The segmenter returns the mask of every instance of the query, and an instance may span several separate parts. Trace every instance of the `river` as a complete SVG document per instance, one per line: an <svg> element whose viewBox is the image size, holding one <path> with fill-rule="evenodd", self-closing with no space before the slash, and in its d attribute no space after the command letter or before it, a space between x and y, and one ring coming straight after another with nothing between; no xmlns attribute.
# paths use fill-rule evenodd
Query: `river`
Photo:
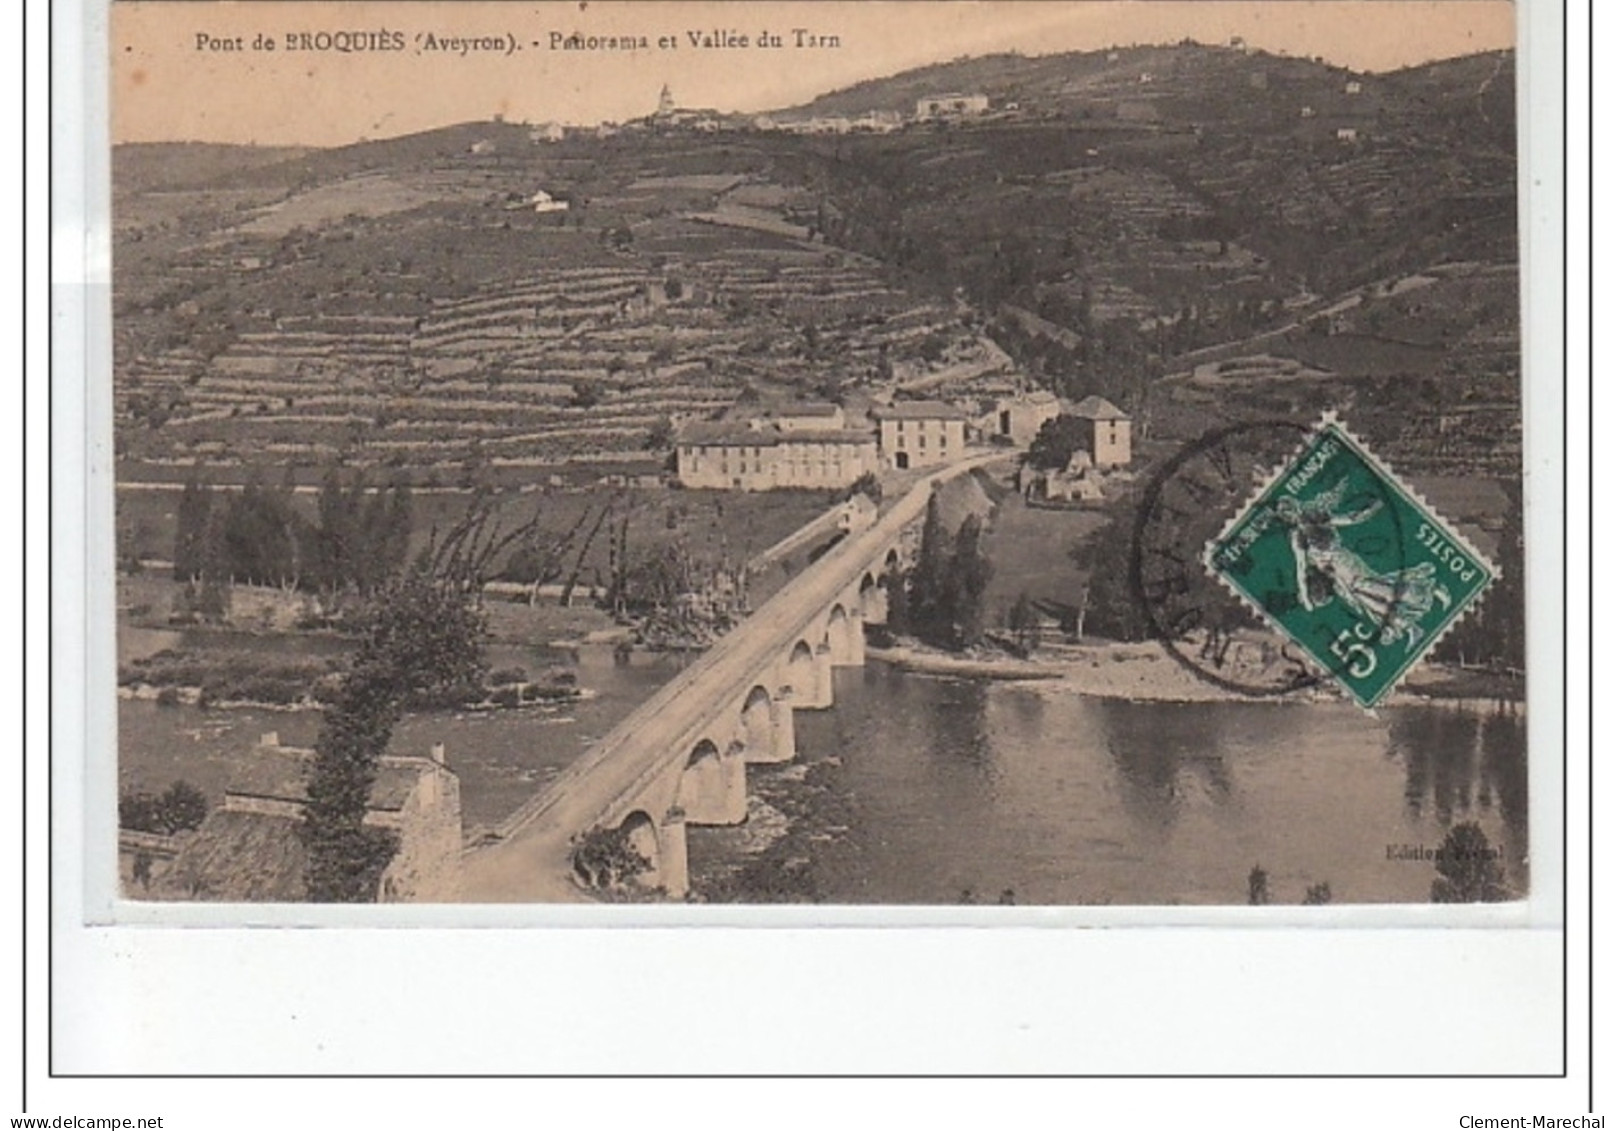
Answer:
<svg viewBox="0 0 1615 1131"><path fill-rule="evenodd" d="M1508 882L1520 891L1529 883L1524 717L1431 704L1384 708L1376 720L1347 704L1139 703L1086 698L1051 685L936 678L876 665L837 672L834 710L797 713L800 767L753 768L753 789L806 830L765 850L786 856L789 896L841 903L997 902L1008 891L1019 904L1197 904L1246 902L1250 869L1265 869L1273 903L1301 903L1308 886L1325 883L1338 903L1428 901L1434 864L1389 858L1389 846L1438 847L1452 823L1475 819L1502 854ZM695 884L756 898L735 871L758 859L757 839L737 830L703 829L690 833ZM776 883L780 867L750 871Z"/></svg>
<svg viewBox="0 0 1615 1131"><path fill-rule="evenodd" d="M790 765L750 767L754 817L747 828L690 830L692 879L707 898L788 898L847 903L992 903L1009 891L1020 904L1189 904L1245 902L1250 869L1263 867L1274 903L1299 903L1308 886L1326 882L1339 902L1424 902L1435 872L1429 861L1389 859L1389 846L1437 847L1453 822L1475 820L1500 849L1509 884L1523 891L1529 876L1524 718L1439 704L1384 707L1375 719L1346 704L1137 703L1086 698L1055 685L940 678L871 665L837 671L834 709L796 713L799 759ZM593 697L561 706L407 716L394 732L394 752L422 752L442 741L461 780L465 827L487 826L506 816L679 669L678 657L638 654L621 666L607 647L590 646L565 656ZM159 707L152 701L120 703L120 787L157 790L183 777L217 800L246 748L269 730L287 744L311 744L319 726L317 711ZM122 659L162 648L274 647L301 654L344 647L335 640L125 629L119 638ZM492 664L542 670L559 657L553 652L502 645L490 650Z"/></svg>
<svg viewBox="0 0 1615 1131"><path fill-rule="evenodd" d="M434 743L444 743L449 763L461 779L462 820L467 831L501 821L682 668L686 660L680 655L637 652L620 664L609 646L593 645L564 651L497 643L487 650L491 668L522 667L535 674L560 662L572 668L588 697L571 702L494 711L410 713L395 727L389 749L394 754L427 754ZM286 746L312 746L322 718L317 710L159 706L154 701L122 699L119 704L119 777L121 790L159 791L176 780L189 780L217 804L246 748L270 731ZM337 637L257 635L207 630L164 630L123 626L119 635L119 662L169 647L188 651L242 649L291 657L336 653L352 647Z"/></svg>

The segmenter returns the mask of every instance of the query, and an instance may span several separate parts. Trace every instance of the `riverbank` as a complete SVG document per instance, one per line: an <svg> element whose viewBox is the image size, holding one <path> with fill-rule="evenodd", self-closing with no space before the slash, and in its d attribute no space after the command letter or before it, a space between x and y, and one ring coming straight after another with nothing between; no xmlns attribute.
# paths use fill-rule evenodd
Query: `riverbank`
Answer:
<svg viewBox="0 0 1615 1131"><path fill-rule="evenodd" d="M165 649L121 664L118 675L120 698L152 699L160 706L193 705L199 707L318 710L329 704L340 689L347 661L342 655L296 659L241 650ZM571 702L587 697L572 668L556 666L535 681L519 666L492 670L482 686L448 689L431 699L418 698L408 706L413 710L445 709L479 711Z"/></svg>
<svg viewBox="0 0 1615 1131"><path fill-rule="evenodd" d="M1386 845L1438 845L1455 820L1477 820L1501 856L1510 882L1523 890L1530 883L1525 717L1490 703L1415 698L1371 715L1340 699L1143 703L1081 694L1075 681L1013 681L927 676L873 660L865 667L836 670L834 709L795 713L796 761L746 767L751 799L745 826L688 828L693 900L718 903L945 904L1013 901L1023 905L1244 905L1253 866L1268 872L1273 904L1300 904L1309 890L1327 882L1336 903L1426 903L1434 872L1387 856Z"/></svg>
<svg viewBox="0 0 1615 1131"><path fill-rule="evenodd" d="M1251 696L1206 681L1166 651L1159 642L1049 645L1025 660L996 652L954 654L906 641L888 648L866 647L866 656L904 671L949 677L1035 682L1043 689L1098 698L1145 702L1221 702L1266 699L1276 702L1316 703L1334 701L1344 697L1326 685L1283 695ZM1507 703L1523 709L1523 681L1504 675L1466 670L1434 663L1422 665L1408 674L1401 687L1384 701L1386 705L1451 701L1458 705Z"/></svg>

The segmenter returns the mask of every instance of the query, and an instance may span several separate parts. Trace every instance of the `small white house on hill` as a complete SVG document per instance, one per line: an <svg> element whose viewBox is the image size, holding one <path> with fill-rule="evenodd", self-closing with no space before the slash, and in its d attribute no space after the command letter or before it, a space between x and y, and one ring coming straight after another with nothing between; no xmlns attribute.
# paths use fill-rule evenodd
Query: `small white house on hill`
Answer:
<svg viewBox="0 0 1615 1131"><path fill-rule="evenodd" d="M971 116L983 114L989 110L990 101L986 94L966 94L951 93L917 99L915 118L920 121Z"/></svg>

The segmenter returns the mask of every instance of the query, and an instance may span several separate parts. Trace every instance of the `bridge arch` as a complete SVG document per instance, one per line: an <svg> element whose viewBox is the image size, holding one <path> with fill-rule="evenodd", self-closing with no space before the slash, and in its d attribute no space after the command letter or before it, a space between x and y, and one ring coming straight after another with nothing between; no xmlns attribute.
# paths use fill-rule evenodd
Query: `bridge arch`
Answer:
<svg viewBox="0 0 1615 1131"><path fill-rule="evenodd" d="M624 835L624 841L629 848L648 861L652 870L656 869L660 856L660 846L655 823L648 813L642 810L635 810L625 817L619 827Z"/></svg>
<svg viewBox="0 0 1615 1131"><path fill-rule="evenodd" d="M817 710L831 705L830 668L830 654L828 648L822 651L800 638L791 648L790 654L785 663L785 681L791 687L791 706L793 710ZM814 639L822 639L822 633L811 633Z"/></svg>
<svg viewBox="0 0 1615 1131"><path fill-rule="evenodd" d="M862 628L857 617L849 613L845 604L838 602L831 607L826 621L825 638L831 666L853 666L863 663Z"/></svg>
<svg viewBox="0 0 1615 1131"><path fill-rule="evenodd" d="M744 822L746 815L746 782L744 764L738 743L723 750L711 737L704 737L691 748L679 779L676 806L683 811L686 823L700 825L728 825Z"/></svg>
<svg viewBox="0 0 1615 1131"><path fill-rule="evenodd" d="M819 675L818 665L813 647L806 641L800 639L795 642L788 655L785 667L785 681L790 688L792 709L817 707Z"/></svg>
<svg viewBox="0 0 1615 1131"><path fill-rule="evenodd" d="M795 756L793 717L791 707L782 703L761 683L752 687L742 702L738 732L743 757L747 763L768 763L789 761Z"/></svg>
<svg viewBox="0 0 1615 1131"><path fill-rule="evenodd" d="M883 575L878 581L873 573L865 573L860 584L858 596L858 603L862 621L866 625L886 625L889 615L889 595L888 578Z"/></svg>

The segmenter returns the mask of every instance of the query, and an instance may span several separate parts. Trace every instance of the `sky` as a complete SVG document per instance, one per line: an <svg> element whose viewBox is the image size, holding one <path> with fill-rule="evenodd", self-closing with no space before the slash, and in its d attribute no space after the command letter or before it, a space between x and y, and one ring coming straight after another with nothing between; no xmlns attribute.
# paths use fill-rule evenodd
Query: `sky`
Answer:
<svg viewBox="0 0 1615 1131"><path fill-rule="evenodd" d="M1265 51L1322 58L1362 72L1384 70L1514 45L1515 11L1507 0L1268 0L1129 0L1113 3L1024 0L803 0L777 3L742 0L575 0L567 4L471 0L386 2L314 0L226 3L215 0L119 0L111 10L111 131L114 142L183 140L283 145L339 145L502 115L508 120L584 124L640 117L652 111L664 82L681 105L750 112L788 107L860 81L954 58L1014 51L1030 55L1182 40L1225 44L1236 34ZM569 50L554 46L555 39L572 35L645 39L642 49ZM748 37L746 47L692 47L688 33L705 31ZM797 46L792 30L837 38L836 46ZM763 31L780 36L782 47L758 47ZM365 49L333 51L332 41Z"/></svg>

